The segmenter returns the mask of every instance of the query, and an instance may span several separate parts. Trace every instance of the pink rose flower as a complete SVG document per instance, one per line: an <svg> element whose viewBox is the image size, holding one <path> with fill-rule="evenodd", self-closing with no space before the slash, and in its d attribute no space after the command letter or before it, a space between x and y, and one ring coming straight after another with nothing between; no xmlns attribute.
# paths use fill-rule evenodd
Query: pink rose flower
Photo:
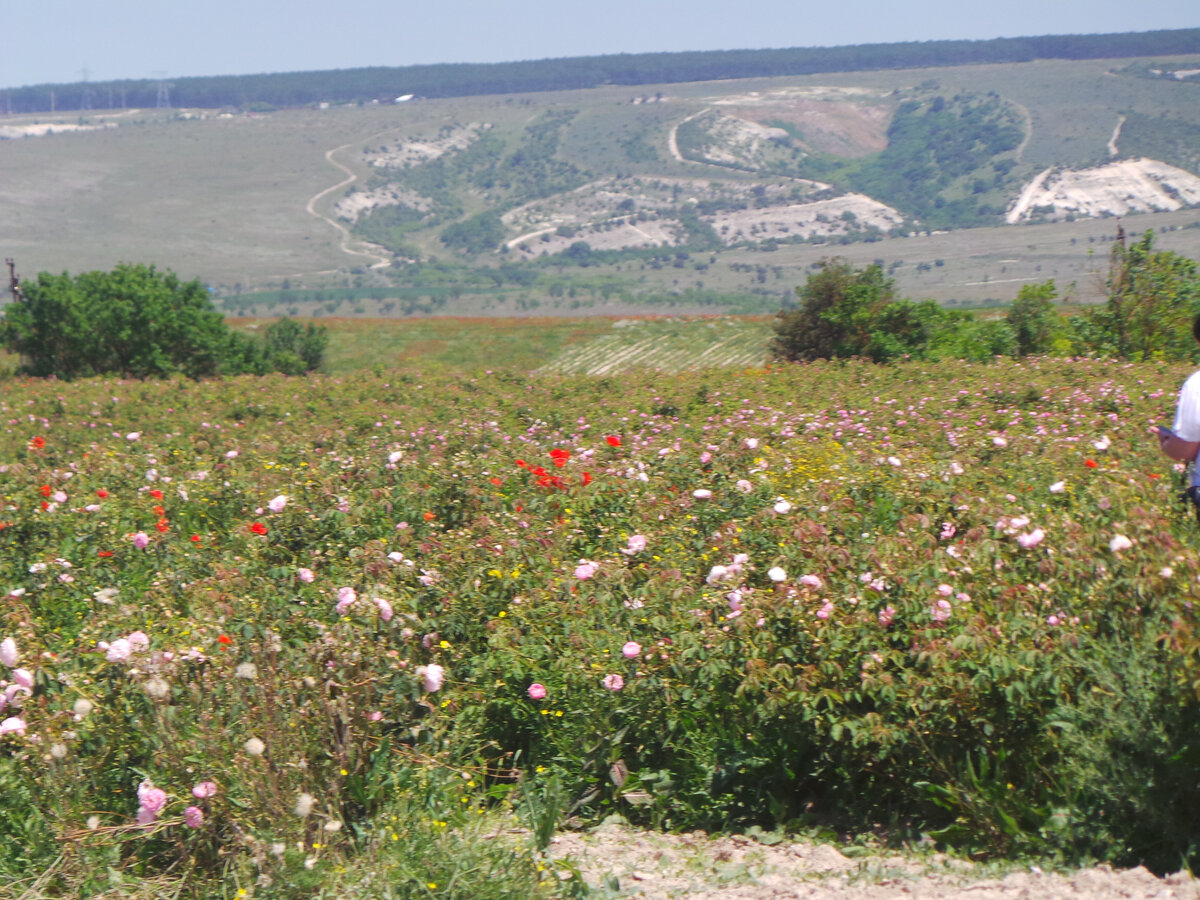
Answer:
<svg viewBox="0 0 1200 900"><path fill-rule="evenodd" d="M431 664L417 668L417 673L422 677L424 689L429 693L437 692L442 687L445 675L443 667L437 664Z"/></svg>
<svg viewBox="0 0 1200 900"><path fill-rule="evenodd" d="M103 649L106 649L106 659L111 662L121 662L129 658L133 651L133 647L127 639L119 638Z"/></svg>
<svg viewBox="0 0 1200 900"><path fill-rule="evenodd" d="M635 658L641 653L641 645L633 641L629 641L624 644L622 648L622 655L630 659Z"/></svg>
<svg viewBox="0 0 1200 900"><path fill-rule="evenodd" d="M0 641L0 663L10 668L16 666L19 660L19 653L17 645L13 638L8 637Z"/></svg>
<svg viewBox="0 0 1200 900"><path fill-rule="evenodd" d="M527 688L527 693L531 700L543 700L547 695L547 689L540 683L533 683Z"/></svg>
<svg viewBox="0 0 1200 900"><path fill-rule="evenodd" d="M646 538L643 535L637 534L629 536L627 546L620 551L627 555L632 555L640 552L644 550L646 546Z"/></svg>
<svg viewBox="0 0 1200 900"><path fill-rule="evenodd" d="M384 622L390 621L393 616L393 609L389 601L383 598L375 597L374 602L379 611L380 617Z"/></svg>
<svg viewBox="0 0 1200 900"><path fill-rule="evenodd" d="M623 677L618 674L607 674L602 680L602 684L605 689L616 692L622 690L625 683Z"/></svg>
<svg viewBox="0 0 1200 900"><path fill-rule="evenodd" d="M140 807L156 816L166 804L167 798L165 791L155 787L148 781L143 781L138 788L137 794Z"/></svg>
<svg viewBox="0 0 1200 900"><path fill-rule="evenodd" d="M192 828L198 828L204 823L204 814L202 810L195 806L188 806L184 811L183 815L186 826Z"/></svg>
<svg viewBox="0 0 1200 900"><path fill-rule="evenodd" d="M357 595L354 589L350 587L343 587L338 590L338 601L336 605L336 612L340 615L344 615L350 606L354 604L357 599Z"/></svg>
<svg viewBox="0 0 1200 900"><path fill-rule="evenodd" d="M191 792L194 797L198 799L205 799L214 796L218 790L216 783L211 781L204 781L197 784L192 788Z"/></svg>
<svg viewBox="0 0 1200 900"><path fill-rule="evenodd" d="M1041 543L1045 536L1044 531L1039 528L1031 532L1027 533L1023 533L1017 536L1017 541L1020 546L1025 549L1031 549Z"/></svg>

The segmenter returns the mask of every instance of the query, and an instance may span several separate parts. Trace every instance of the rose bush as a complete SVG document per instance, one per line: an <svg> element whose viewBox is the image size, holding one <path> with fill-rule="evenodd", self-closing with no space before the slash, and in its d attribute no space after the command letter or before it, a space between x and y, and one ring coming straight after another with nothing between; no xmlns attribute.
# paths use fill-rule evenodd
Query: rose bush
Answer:
<svg viewBox="0 0 1200 900"><path fill-rule="evenodd" d="M21 838L0 848L0 870L27 877L70 843L78 859L163 873L185 860L198 880L237 870L284 881L385 844L399 803L415 834L502 810L505 797L539 798L542 821L623 817L673 828L824 824L857 831L880 824L898 838L922 830L984 852L1054 852L1174 868L1198 843L1194 758L1200 743L1197 528L1175 500L1180 477L1145 437L1146 426L1169 416L1184 366L1031 359L1022 363L876 366L844 363L610 380L409 371L300 381L279 377L159 385L113 380L9 383L0 401L0 590L6 597L0 628L0 720L21 722L0 733L0 820ZM562 888L534 857L525 857L526 892Z"/></svg>

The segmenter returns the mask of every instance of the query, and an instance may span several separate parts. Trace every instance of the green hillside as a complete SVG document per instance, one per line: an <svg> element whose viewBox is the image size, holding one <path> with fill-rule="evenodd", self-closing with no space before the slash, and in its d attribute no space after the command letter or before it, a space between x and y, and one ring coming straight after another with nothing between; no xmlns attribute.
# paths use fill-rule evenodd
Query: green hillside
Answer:
<svg viewBox="0 0 1200 900"><path fill-rule="evenodd" d="M1199 131L1200 54L1117 60L1056 60L549 91L256 112L138 109L0 118L0 218L0 249L24 274L109 268L122 261L147 261L208 282L228 313L366 316L769 312L778 308L819 260L836 255L885 266L905 295L961 306L1003 304L1025 283L1053 278L1082 302L1094 299L1117 215L1132 234L1152 227L1162 248L1200 257ZM1029 186L1050 178L1065 179L1059 193L1083 196L1056 207L1037 196L1027 200L1020 226L1006 223ZM1121 178L1155 195L1124 197Z"/></svg>

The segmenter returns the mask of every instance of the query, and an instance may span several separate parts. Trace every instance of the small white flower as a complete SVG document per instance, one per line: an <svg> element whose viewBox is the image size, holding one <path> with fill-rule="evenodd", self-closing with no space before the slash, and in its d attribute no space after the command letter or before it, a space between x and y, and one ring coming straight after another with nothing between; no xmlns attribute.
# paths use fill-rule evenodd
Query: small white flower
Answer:
<svg viewBox="0 0 1200 900"><path fill-rule="evenodd" d="M300 793L297 797L294 808L295 814L301 818L305 818L311 814L315 799L311 794L305 793Z"/></svg>
<svg viewBox="0 0 1200 900"><path fill-rule="evenodd" d="M777 583L785 581L787 577L785 570L782 567L776 566L770 569L767 574L772 581Z"/></svg>
<svg viewBox="0 0 1200 900"><path fill-rule="evenodd" d="M693 491L693 498L703 500L711 499L712 495L712 491L707 489L698 489Z"/></svg>
<svg viewBox="0 0 1200 900"><path fill-rule="evenodd" d="M1061 480L1050 485L1048 489L1051 493L1062 493L1066 488L1065 482Z"/></svg>
<svg viewBox="0 0 1200 900"><path fill-rule="evenodd" d="M265 743L260 739L256 737L252 737L245 742L244 749L248 755L257 757L262 756L266 748Z"/></svg>
<svg viewBox="0 0 1200 900"><path fill-rule="evenodd" d="M248 662L242 662L235 669L235 677L246 680L255 680L257 677L257 669L254 663Z"/></svg>
<svg viewBox="0 0 1200 900"><path fill-rule="evenodd" d="M1116 553L1129 549L1133 546L1132 541L1126 536L1118 534L1112 538L1109 544L1109 548L1111 552Z"/></svg>
<svg viewBox="0 0 1200 900"><path fill-rule="evenodd" d="M1111 442L1107 436L1102 436L1099 440L1092 442L1092 446L1099 451L1106 451L1110 446Z"/></svg>
<svg viewBox="0 0 1200 900"><path fill-rule="evenodd" d="M112 587L97 590L92 595L94 600L101 604L108 605L112 605L119 593L119 589Z"/></svg>
<svg viewBox="0 0 1200 900"><path fill-rule="evenodd" d="M783 498L779 498L772 508L778 514L782 515L791 511L792 507L789 501Z"/></svg>
<svg viewBox="0 0 1200 900"><path fill-rule="evenodd" d="M285 495L281 494L271 499L268 504L268 507L271 512L276 513L282 512L286 506L289 498Z"/></svg>
<svg viewBox="0 0 1200 900"><path fill-rule="evenodd" d="M164 700L170 693L170 687L168 682L159 676L155 676L147 680L143 687L146 693L154 700Z"/></svg>

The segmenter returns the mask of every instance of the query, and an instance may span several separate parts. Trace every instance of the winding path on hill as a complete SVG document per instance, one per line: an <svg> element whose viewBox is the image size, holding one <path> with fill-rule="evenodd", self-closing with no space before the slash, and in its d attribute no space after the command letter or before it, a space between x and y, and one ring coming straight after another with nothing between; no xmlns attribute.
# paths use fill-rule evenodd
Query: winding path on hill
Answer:
<svg viewBox="0 0 1200 900"><path fill-rule="evenodd" d="M1022 140L1016 149L1015 154L1016 161L1023 161L1023 154L1033 134L1033 119L1029 110L1025 105L1015 101L1010 101L1022 114L1026 122L1025 132Z"/></svg>
<svg viewBox="0 0 1200 900"><path fill-rule="evenodd" d="M678 147L677 136L678 128L682 125L710 111L711 107L705 107L699 111L686 117L673 125L668 134L668 149L672 157L678 162L706 166L711 164L685 158L681 153Z"/></svg>
<svg viewBox="0 0 1200 900"><path fill-rule="evenodd" d="M1110 157L1115 157L1119 155L1118 142L1123 126L1126 121L1126 116L1120 115L1114 129L1107 146Z"/></svg>
<svg viewBox="0 0 1200 900"><path fill-rule="evenodd" d="M328 162L345 173L347 177L340 182L318 193L308 200L305 210L311 215L327 223L341 234L340 249L350 255L364 257L373 260L370 268L383 268L391 264L391 258L380 249L368 250L358 250L351 247L351 243L356 243L363 247L372 248L376 246L364 241L354 238L349 229L332 217L324 215L316 209L316 204L329 195L346 187L358 180L358 175L351 169L334 158L334 154L362 143L362 141L354 141L326 151L324 155ZM381 132L364 140L370 140L388 132Z"/></svg>

